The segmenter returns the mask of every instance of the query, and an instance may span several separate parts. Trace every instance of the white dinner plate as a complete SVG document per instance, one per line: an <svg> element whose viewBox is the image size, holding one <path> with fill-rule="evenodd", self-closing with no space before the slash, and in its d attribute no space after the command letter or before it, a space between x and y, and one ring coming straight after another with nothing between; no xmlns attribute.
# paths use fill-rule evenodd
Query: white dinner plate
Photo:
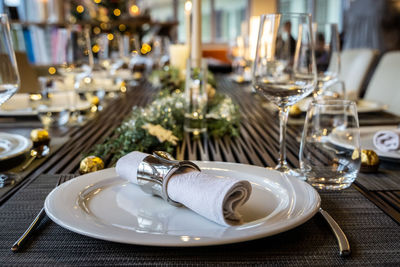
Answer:
<svg viewBox="0 0 400 267"><path fill-rule="evenodd" d="M240 164L217 162L194 162L206 173L220 177L233 177L250 181L252 185L253 191L249 200L240 210L245 223L239 226L224 227L205 218L184 207L174 207L159 198L146 194L136 185L128 182L117 176L114 168L107 169L81 176L69 181L54 189L47 197L45 203L46 212L53 221L63 227L80 234L104 240L132 244L159 246L201 246L233 243L265 237L289 230L307 221L317 212L320 205L320 197L314 188L294 177L289 177L281 173L260 167Z"/></svg>
<svg viewBox="0 0 400 267"><path fill-rule="evenodd" d="M386 109L386 106L379 103L367 100L361 99L357 101L357 109L358 113L378 112ZM309 105L312 102L313 98L309 97L308 97L301 100L297 103L298 106L302 112L306 112Z"/></svg>
<svg viewBox="0 0 400 267"><path fill-rule="evenodd" d="M385 152L377 149L373 143L373 137L376 132L382 130L390 130L400 132L400 130L395 126L372 126L368 127L360 127L360 144L362 149L374 150L381 159L392 160L400 160L400 150ZM346 145L345 139L346 132L342 132L344 133L340 135L334 135L330 137L330 142L337 146L344 147L344 148L353 149Z"/></svg>
<svg viewBox="0 0 400 267"><path fill-rule="evenodd" d="M19 156L27 152L31 149L32 145L32 141L25 137L17 134L13 134L2 132L0 132L0 161L1 161Z"/></svg>
<svg viewBox="0 0 400 267"><path fill-rule="evenodd" d="M32 104L29 98L29 94L23 93L21 94L16 94L12 97L0 107L0 116L37 116L38 114L37 110L33 109L31 106ZM58 106L65 105L67 99L71 98L70 94L73 92L67 92L61 93L53 94L53 100L54 106ZM76 104L76 110L88 110L91 106L90 102L79 99Z"/></svg>

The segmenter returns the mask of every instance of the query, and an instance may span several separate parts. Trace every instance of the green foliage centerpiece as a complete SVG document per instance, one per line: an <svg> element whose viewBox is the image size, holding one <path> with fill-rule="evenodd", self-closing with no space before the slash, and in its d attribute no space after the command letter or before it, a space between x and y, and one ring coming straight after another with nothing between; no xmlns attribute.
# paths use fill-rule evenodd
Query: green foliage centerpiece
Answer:
<svg viewBox="0 0 400 267"><path fill-rule="evenodd" d="M162 150L173 153L176 147L183 138L184 131L185 109L185 96L184 94L185 82L179 79L179 70L171 67L166 67L162 70L155 71L150 75L150 80L155 86L160 87L160 91L154 100L144 108L134 107L132 111L123 122L105 142L94 147L95 148L85 155L98 156L105 161L109 156L111 161L108 165L113 165L119 158L132 151L151 152L155 150ZM206 89L208 98L206 110L207 130L210 135L217 137L221 137L225 135L234 136L238 136L239 122L240 118L237 105L233 103L231 98L215 91L216 84L213 75L209 72Z"/></svg>

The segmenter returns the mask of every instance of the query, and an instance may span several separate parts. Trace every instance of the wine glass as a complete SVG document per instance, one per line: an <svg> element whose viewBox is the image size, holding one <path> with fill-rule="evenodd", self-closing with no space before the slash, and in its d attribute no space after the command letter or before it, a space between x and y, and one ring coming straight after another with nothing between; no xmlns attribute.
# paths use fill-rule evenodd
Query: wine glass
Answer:
<svg viewBox="0 0 400 267"><path fill-rule="evenodd" d="M313 23L313 30L314 44L316 65L317 69L318 85L314 94L314 99L320 96L324 96L327 88L333 86L338 80L339 73L340 69L340 44L338 28L337 24L333 23L321 24L317 23Z"/></svg>
<svg viewBox="0 0 400 267"><path fill-rule="evenodd" d="M79 122L80 118L78 112L76 112L76 107L78 100L77 90L80 88L82 81L91 81L91 75L93 70L94 62L93 54L91 49L90 30L88 26L74 25L64 29L59 29L61 38L60 39L60 60L62 63L58 69L59 73L64 77L65 88L72 91L73 98L71 102L71 110L72 112L71 121Z"/></svg>
<svg viewBox="0 0 400 267"><path fill-rule="evenodd" d="M59 73L67 79L72 79L74 86L78 85L80 80L87 76L91 74L94 64L94 60L92 50L91 48L90 31L88 27L83 27L79 25L75 25L65 29L60 29L62 38L61 39L60 52L62 53L60 59L62 63L58 69Z"/></svg>
<svg viewBox="0 0 400 267"><path fill-rule="evenodd" d="M98 57L98 61L100 66L109 72L109 74L114 74L118 68L122 67L124 63L123 56L123 52L124 50L122 46L123 44L122 38L120 34L104 33L97 36L96 41L95 41L99 48Z"/></svg>
<svg viewBox="0 0 400 267"><path fill-rule="evenodd" d="M15 55L10 36L10 28L7 15L3 14L0 14L0 34L1 32L0 41L0 105L7 101L11 96L15 94L18 89L20 85L20 81Z"/></svg>
<svg viewBox="0 0 400 267"><path fill-rule="evenodd" d="M278 165L274 168L279 171L293 174L297 173L288 166L286 159L286 129L289 107L310 94L315 88L317 80L317 76L314 53L311 25L311 18L310 14L291 13L286 14L270 14L262 15L260 23L259 33L257 44L256 56L253 67L253 86L259 94L276 105L279 109L280 129L280 155L278 161Z"/></svg>

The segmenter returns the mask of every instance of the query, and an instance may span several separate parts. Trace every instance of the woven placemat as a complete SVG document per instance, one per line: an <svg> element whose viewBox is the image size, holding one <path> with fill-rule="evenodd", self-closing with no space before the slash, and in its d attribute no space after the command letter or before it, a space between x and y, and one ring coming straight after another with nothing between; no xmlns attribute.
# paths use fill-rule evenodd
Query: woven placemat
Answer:
<svg viewBox="0 0 400 267"><path fill-rule="evenodd" d="M397 224L354 189L350 189L340 192L321 193L323 206L337 221L348 236L352 249L352 253L349 257L343 258L339 256L336 241L325 221L318 214L306 223L290 231L274 236L253 241L229 245L192 248L175 248L128 245L103 241L79 235L62 228L50 221L44 222L42 228L26 247L25 251L13 254L10 250L12 244L26 228L43 204L43 200L56 183L58 177L53 175L42 175L31 184L16 194L0 208L0 261L2 266L13 265L88 265L92 266L107 265L219 265L231 266L236 265L336 265L348 264L355 265L363 265L400 264L400 226Z"/></svg>
<svg viewBox="0 0 400 267"><path fill-rule="evenodd" d="M357 178L356 182L361 185L368 190L373 191L383 191L385 190L396 191L400 190L400 171L382 170L376 173L366 174L360 173Z"/></svg>

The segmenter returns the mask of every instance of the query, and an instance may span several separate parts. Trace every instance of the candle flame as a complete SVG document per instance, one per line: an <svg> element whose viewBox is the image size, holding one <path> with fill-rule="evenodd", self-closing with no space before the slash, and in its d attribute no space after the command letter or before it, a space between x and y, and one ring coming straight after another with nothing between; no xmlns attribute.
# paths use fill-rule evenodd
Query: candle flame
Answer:
<svg viewBox="0 0 400 267"><path fill-rule="evenodd" d="M190 1L186 1L184 6L185 10L185 12L190 13L192 8L192 2Z"/></svg>

